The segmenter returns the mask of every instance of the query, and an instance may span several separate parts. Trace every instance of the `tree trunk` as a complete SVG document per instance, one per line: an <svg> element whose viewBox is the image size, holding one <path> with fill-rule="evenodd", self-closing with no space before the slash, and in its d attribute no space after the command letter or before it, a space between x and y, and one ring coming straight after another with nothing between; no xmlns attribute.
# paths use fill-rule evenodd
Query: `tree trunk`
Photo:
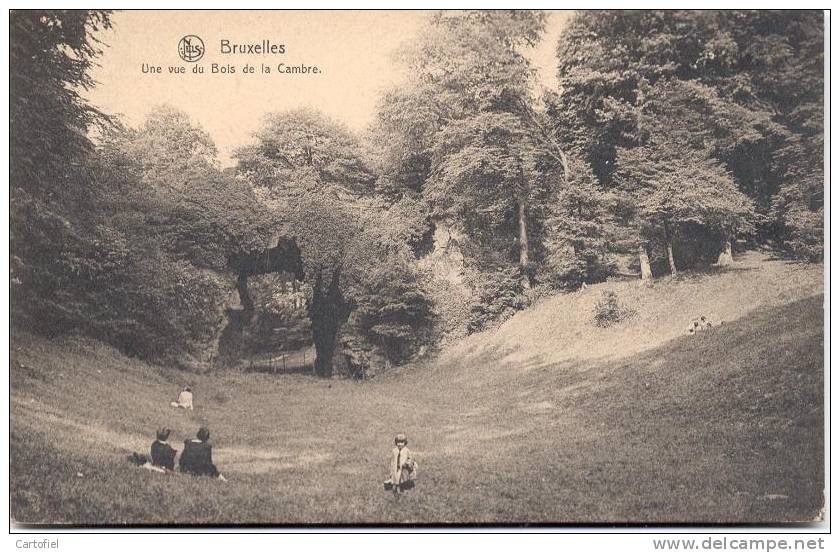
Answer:
<svg viewBox="0 0 840 553"><path fill-rule="evenodd" d="M391 367L391 361L388 348L386 347L384 337L380 339L380 347L383 354L384 362L384 369L388 371Z"/></svg>
<svg viewBox="0 0 840 553"><path fill-rule="evenodd" d="M519 242L520 256L519 263L522 276L522 286L526 289L530 289L531 285L529 273L529 248L527 232L526 214L527 200L523 198L519 200L518 211L518 216Z"/></svg>
<svg viewBox="0 0 840 553"><path fill-rule="evenodd" d="M677 270L675 264L673 253L672 243L670 239L668 239L667 244L667 250L670 269L672 277L677 275Z"/></svg>
<svg viewBox="0 0 840 553"><path fill-rule="evenodd" d="M241 303L243 307L243 311L246 313L246 317L250 316L254 309L254 303L249 293L247 281L247 273L243 272L238 274L237 287Z"/></svg>
<svg viewBox="0 0 840 553"><path fill-rule="evenodd" d="M721 266L725 266L729 265L733 263L731 241L727 240L724 245L723 251L720 254L717 261L717 265Z"/></svg>
<svg viewBox="0 0 840 553"><path fill-rule="evenodd" d="M641 277L643 282L649 283L652 279L652 274L650 266L649 258L644 244L639 244L639 253L641 272Z"/></svg>
<svg viewBox="0 0 840 553"><path fill-rule="evenodd" d="M333 359L338 334L341 327L349 315L349 309L340 291L340 272L336 270L327 290L323 290L323 280L318 274L313 291L313 297L309 312L312 329L312 334L316 352L314 367L315 374L322 377L330 377L333 373Z"/></svg>
<svg viewBox="0 0 840 553"><path fill-rule="evenodd" d="M314 371L317 376L328 378L332 376L333 372L333 358L335 351L337 334L340 326L336 320L324 321L324 324L317 325L313 324L312 328L313 340L316 352L314 364Z"/></svg>

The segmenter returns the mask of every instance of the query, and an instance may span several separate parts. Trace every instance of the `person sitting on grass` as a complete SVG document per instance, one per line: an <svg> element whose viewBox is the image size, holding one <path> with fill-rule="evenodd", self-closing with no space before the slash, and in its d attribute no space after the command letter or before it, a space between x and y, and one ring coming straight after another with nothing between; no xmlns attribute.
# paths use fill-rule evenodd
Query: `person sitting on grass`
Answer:
<svg viewBox="0 0 840 553"><path fill-rule="evenodd" d="M128 458L129 462L141 468L155 472L165 473L168 467L171 471L174 467L174 458L176 451L169 446L165 441L168 436L169 429L161 429L157 431L157 440L151 445L151 459L144 454L133 452ZM171 457L167 457L166 447L171 451Z"/></svg>
<svg viewBox="0 0 840 553"><path fill-rule="evenodd" d="M210 476L225 480L212 461L212 447L209 441L210 433L206 427L201 427L197 433L197 438L185 440L184 445L184 449L180 457L179 466L181 472L199 476Z"/></svg>
<svg viewBox="0 0 840 553"><path fill-rule="evenodd" d="M710 320L705 317L705 315L701 315L700 319L695 319L691 321L686 332L690 335L696 334L700 332L722 324L722 322L714 323Z"/></svg>
<svg viewBox="0 0 840 553"><path fill-rule="evenodd" d="M687 333L691 335L696 334L708 328L704 315L699 319L693 319L688 326Z"/></svg>
<svg viewBox="0 0 840 553"><path fill-rule="evenodd" d="M169 445L167 441L171 431L167 427L157 430L156 439L151 446L151 461L152 465L169 470L174 470L176 450Z"/></svg>
<svg viewBox="0 0 840 553"><path fill-rule="evenodd" d="M193 411L193 395L190 386L186 385L181 391L176 401L169 403L172 407L188 409Z"/></svg>
<svg viewBox="0 0 840 553"><path fill-rule="evenodd" d="M414 487L417 470L417 463L412 459L410 451L407 447L407 439L404 434L400 433L394 439L395 447L393 448L389 466L390 480L386 482L386 488L391 489L395 496Z"/></svg>

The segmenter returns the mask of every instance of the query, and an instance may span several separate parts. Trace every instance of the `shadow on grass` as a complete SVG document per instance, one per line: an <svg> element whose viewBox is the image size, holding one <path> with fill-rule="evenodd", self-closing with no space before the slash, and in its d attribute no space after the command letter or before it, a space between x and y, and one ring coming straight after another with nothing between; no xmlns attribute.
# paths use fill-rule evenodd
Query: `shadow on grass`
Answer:
<svg viewBox="0 0 840 553"><path fill-rule="evenodd" d="M624 460L623 475L611 475L622 485L637 489L638 501L632 516L650 520L705 521L812 521L823 506L824 445L822 295L775 308L760 309L735 321L694 336L681 336L649 351L622 360L568 362L557 368L571 376L560 380L568 386L588 386L588 391L569 398L560 397L586 413L602 444L614 441L625 447L613 448L605 470L615 469L615 463Z"/></svg>
<svg viewBox="0 0 840 553"><path fill-rule="evenodd" d="M814 520L823 505L823 336L822 296L760 310L699 335L680 337L643 352L621 358L571 359L552 365L535 358L510 367L495 361L493 352L362 386L328 385L290 377L272 392L267 378L214 413L214 436L242 437L238 443L220 443L218 452L256 444L270 453L262 463L287 463L283 470L254 473L230 470L230 482L152 474L131 467L103 446L58 447L54 428L14 425L11 446L11 504L13 520L32 523L89 525L144 524L236 525L333 524L573 524L776 523ZM421 467L417 488L398 509L380 489L393 426L408 430ZM232 380L231 394L245 392L240 376ZM330 453L328 464L314 453Z"/></svg>
<svg viewBox="0 0 840 553"><path fill-rule="evenodd" d="M492 390L484 380L457 399L461 404L494 405L497 417L484 417L485 432L528 428L510 440L513 453L499 451L504 489L532 479L536 467L551 477L540 484L547 497L562 497L564 504L550 508L549 520L556 522L715 523L809 522L819 515L824 505L824 417L822 295L771 308L764 308L694 336L680 336L651 349L622 358L567 359L560 363L545 363L538 355L516 364L497 363L499 350L486 351L478 358L453 360L462 369L467 362L476 376L494 364ZM547 506L533 504L519 507L534 514Z"/></svg>

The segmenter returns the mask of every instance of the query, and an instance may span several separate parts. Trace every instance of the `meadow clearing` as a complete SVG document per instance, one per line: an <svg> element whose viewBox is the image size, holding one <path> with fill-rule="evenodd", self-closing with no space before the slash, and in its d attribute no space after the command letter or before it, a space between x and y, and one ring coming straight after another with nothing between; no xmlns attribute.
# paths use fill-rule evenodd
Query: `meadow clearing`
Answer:
<svg viewBox="0 0 840 553"><path fill-rule="evenodd" d="M632 282L606 282L575 294L547 297L497 328L471 336L441 353L363 382L316 378L307 374L271 375L228 370L202 376L147 364L92 340L71 335L51 341L15 329L12 334L10 507L13 521L24 524L95 525L481 524L720 523L810 521L821 516L824 484L823 265L798 265L753 252L741 256L732 268L659 280L649 289ZM132 451L147 453L156 428L169 425L176 449L204 423L210 427L215 462L229 481L148 472L125 461ZM397 502L381 488L394 433L405 432L419 465L418 487ZM604 289L613 289L638 315L604 330L591 324L592 307ZM184 382L192 383L196 396L196 411L175 410L168 405ZM725 323L693 337L684 334L689 319L704 314Z"/></svg>

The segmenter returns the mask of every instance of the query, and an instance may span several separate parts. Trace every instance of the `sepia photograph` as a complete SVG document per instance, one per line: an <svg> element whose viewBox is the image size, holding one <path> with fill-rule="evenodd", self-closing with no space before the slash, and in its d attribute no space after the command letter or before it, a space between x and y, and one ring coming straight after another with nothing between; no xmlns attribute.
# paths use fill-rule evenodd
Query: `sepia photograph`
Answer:
<svg viewBox="0 0 840 553"><path fill-rule="evenodd" d="M828 13L818 10L9 10L9 530L172 528L534 528L824 525L828 512L826 345Z"/></svg>

